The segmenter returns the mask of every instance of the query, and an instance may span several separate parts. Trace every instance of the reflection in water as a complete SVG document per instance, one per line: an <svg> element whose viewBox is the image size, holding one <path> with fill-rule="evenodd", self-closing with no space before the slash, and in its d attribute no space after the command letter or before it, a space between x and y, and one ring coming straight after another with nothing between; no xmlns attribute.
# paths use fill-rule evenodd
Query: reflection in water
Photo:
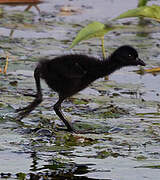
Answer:
<svg viewBox="0 0 160 180"><path fill-rule="evenodd" d="M37 167L38 163L37 161L38 159L36 153L37 152L32 152L31 155L32 160L33 160L31 165L31 169L29 170L36 172L37 171Z"/></svg>
<svg viewBox="0 0 160 180"><path fill-rule="evenodd" d="M32 7L33 6L36 8L39 13L40 13L40 10L38 6L37 5L43 2L35 0L34 2L21 2L23 1L19 2L14 2L16 3L12 2L13 3L9 2L0 2L0 4L10 6L23 6L21 5L25 6L28 5L26 9L24 10L26 11L30 10Z"/></svg>
<svg viewBox="0 0 160 180"><path fill-rule="evenodd" d="M53 160L55 159L50 160L48 165L43 165L43 167L39 168L38 167L38 161L39 159L36 152L32 152L31 154L31 158L33 159L30 171L33 172L28 175L26 175L30 177L30 179L38 179L42 178L49 179L55 180L53 179L60 180L64 179L81 180L92 180L92 178L89 178L85 176L82 176L89 172L88 166L92 164L82 164L82 165L71 163L63 163Z"/></svg>
<svg viewBox="0 0 160 180"><path fill-rule="evenodd" d="M140 28L140 29L136 34L137 36L142 37L148 37L150 33L148 31L147 33L148 25L150 25L151 21L150 23L150 20L148 20L142 17L140 17L139 20L138 24Z"/></svg>
<svg viewBox="0 0 160 180"><path fill-rule="evenodd" d="M32 6L34 6L39 13L40 15L40 10L38 6L37 5L28 5L28 6L25 10L25 11L29 11L30 10Z"/></svg>

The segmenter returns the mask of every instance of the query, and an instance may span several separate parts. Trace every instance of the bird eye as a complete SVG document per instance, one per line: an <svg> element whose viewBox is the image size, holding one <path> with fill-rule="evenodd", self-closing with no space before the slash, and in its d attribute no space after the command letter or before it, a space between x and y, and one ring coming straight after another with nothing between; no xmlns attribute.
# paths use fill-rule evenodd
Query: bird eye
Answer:
<svg viewBox="0 0 160 180"><path fill-rule="evenodd" d="M130 54L127 56L132 57L132 55Z"/></svg>

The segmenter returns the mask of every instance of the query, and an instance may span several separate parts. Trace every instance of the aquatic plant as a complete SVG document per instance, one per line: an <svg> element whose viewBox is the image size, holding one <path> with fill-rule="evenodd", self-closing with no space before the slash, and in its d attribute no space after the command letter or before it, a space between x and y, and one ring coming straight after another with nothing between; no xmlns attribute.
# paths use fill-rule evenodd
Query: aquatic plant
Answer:
<svg viewBox="0 0 160 180"><path fill-rule="evenodd" d="M121 28L123 28L123 26L115 26L108 24L104 24L100 22L94 21L92 22L80 30L75 38L72 43L70 47L71 48L72 48L79 43L84 40L87 40L93 38L97 38L101 39L101 43L103 58L104 60L106 57L106 55L104 45L104 35L109 32L116 29Z"/></svg>

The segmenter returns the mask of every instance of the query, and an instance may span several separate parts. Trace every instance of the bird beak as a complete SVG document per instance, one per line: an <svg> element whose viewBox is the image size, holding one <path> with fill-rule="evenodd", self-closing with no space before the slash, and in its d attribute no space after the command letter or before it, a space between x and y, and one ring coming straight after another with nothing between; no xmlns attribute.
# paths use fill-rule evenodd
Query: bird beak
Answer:
<svg viewBox="0 0 160 180"><path fill-rule="evenodd" d="M137 57L136 60L137 65L145 66L146 65L142 60Z"/></svg>

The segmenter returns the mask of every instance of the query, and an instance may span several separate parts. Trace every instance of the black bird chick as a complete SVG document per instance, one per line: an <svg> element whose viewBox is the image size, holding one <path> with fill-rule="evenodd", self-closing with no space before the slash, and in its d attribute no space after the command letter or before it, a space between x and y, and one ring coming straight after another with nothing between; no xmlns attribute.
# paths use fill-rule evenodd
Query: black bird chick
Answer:
<svg viewBox="0 0 160 180"><path fill-rule="evenodd" d="M61 111L61 103L67 98L75 94L81 90L85 88L91 83L97 79L105 76L110 74L119 69L126 66L135 66L140 65L145 66L145 64L142 60L138 58L138 54L136 50L130 46L126 45L120 47L113 52L110 57L102 61L94 57L90 57L85 55L65 55L55 58L51 60L45 59L40 60L34 72L34 76L36 84L37 91L36 95L28 95L35 97L34 101L26 107L21 109L18 109L17 112L21 111L19 114L20 119L21 119L30 113L34 109L42 102L42 94L40 82L40 78L44 79L48 86L52 89L58 93L59 97L58 101L54 104L54 109L56 113L66 126L69 132L73 132L74 130L71 123L67 121L67 120Z"/></svg>

